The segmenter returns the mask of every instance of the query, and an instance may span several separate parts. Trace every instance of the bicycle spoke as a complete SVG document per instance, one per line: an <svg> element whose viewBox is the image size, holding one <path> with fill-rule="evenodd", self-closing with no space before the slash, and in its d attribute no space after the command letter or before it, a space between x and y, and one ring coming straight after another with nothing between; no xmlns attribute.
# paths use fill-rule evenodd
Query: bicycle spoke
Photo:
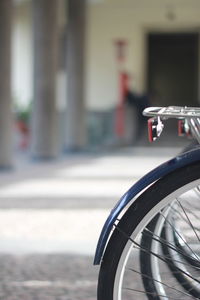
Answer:
<svg viewBox="0 0 200 300"><path fill-rule="evenodd" d="M141 247L140 244L139 244L130 237L123 231L117 226L115 226L118 231L124 235L124 237L125 237L134 244L142 251L144 251L144 252L152 255L156 257L160 260L167 264L171 263L160 255L150 250L146 250L146 249ZM199 280L195 278L190 274L186 272L178 267L176 267L178 271L179 271L183 274L185 275L199 284L200 284L200 280Z"/></svg>
<svg viewBox="0 0 200 300"><path fill-rule="evenodd" d="M189 213L190 214L194 217L197 219L195 220L199 220L200 216L198 216L193 212L195 211L189 210L190 209L185 207L185 212ZM190 224L190 223L187 218L184 218L184 217L180 212L176 211L181 218L182 219L188 224ZM194 229L198 232L200 232L200 229L193 225ZM199 208L195 208L199 210L200 208L198 207Z"/></svg>
<svg viewBox="0 0 200 300"><path fill-rule="evenodd" d="M161 213L160 213L163 217L164 218L166 223L169 224L174 231L176 233L186 246L193 254L200 263L200 258L198 256L189 245L183 238L173 225L172 226L171 222L169 222L168 218L167 218ZM190 256L186 255L186 253L182 252L183 255L189 258L193 259L195 259Z"/></svg>
<svg viewBox="0 0 200 300"><path fill-rule="evenodd" d="M169 297L169 296L164 295L151 292L144 291L136 289L130 288L124 288L122 289L136 292L147 295L158 296L164 298L175 300L180 300L180 298ZM195 298L189 295L190 298L194 299Z"/></svg>
<svg viewBox="0 0 200 300"><path fill-rule="evenodd" d="M166 287L170 289L180 293L187 296L191 296L191 295L187 293L177 289L175 287L171 286L169 286L169 285L165 283L155 279L145 274L141 273L141 272L131 268L129 268L127 269L133 272L143 276L144 277L154 281L161 284Z"/></svg>
<svg viewBox="0 0 200 300"><path fill-rule="evenodd" d="M189 224L191 227L199 242L200 242L200 239L194 227L187 214L184 208L178 199L178 197L176 200L183 211L189 223Z"/></svg>
<svg viewBox="0 0 200 300"><path fill-rule="evenodd" d="M150 233L153 240L161 244L161 245L165 245L166 246L177 253L185 256L186 258L187 256L184 252L177 248L172 244L168 242L164 239L160 237L155 235L153 232L146 228L145 227L145 231L148 231ZM182 265L191 266L188 263L181 261L178 260L173 258L173 261L180 263L184 264ZM191 259L192 261L193 259L195 263L196 261L195 259L190 257L190 256L187 257ZM197 270L200 270L200 267L195 267L197 266L193 267ZM163 255L164 257L168 258L167 256ZM142 232L142 234L146 234L144 233Z"/></svg>

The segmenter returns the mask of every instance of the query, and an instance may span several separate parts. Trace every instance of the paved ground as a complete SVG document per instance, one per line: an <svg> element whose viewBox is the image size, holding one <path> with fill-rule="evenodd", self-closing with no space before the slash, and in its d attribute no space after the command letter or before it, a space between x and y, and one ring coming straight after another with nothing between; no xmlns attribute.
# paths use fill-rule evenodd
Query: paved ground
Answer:
<svg viewBox="0 0 200 300"><path fill-rule="evenodd" d="M130 185L152 168L177 153L180 149L174 148L137 148L133 149L125 148L120 150L100 154L90 153L70 155L54 162L39 163L31 163L23 158L19 158L14 171L0 174L0 299L5 300L40 300L76 300L83 299L96 300L96 287L98 268L92 266L93 257L98 236L102 226L111 208Z"/></svg>
<svg viewBox="0 0 200 300"><path fill-rule="evenodd" d="M84 299L91 300L96 300L96 290L97 268L93 267L91 257L85 256L77 256L58 253L60 254L53 253L55 254L44 254L12 255L4 254L0 255L0 300L34 300L38 299L45 300L80 300Z"/></svg>

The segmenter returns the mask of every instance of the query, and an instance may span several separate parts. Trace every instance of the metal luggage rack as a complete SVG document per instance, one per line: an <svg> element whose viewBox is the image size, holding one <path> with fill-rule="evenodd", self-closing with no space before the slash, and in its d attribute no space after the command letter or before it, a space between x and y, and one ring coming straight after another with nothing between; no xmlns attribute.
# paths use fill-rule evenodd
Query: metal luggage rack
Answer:
<svg viewBox="0 0 200 300"><path fill-rule="evenodd" d="M152 107L146 108L143 112L143 116L152 117L148 121L148 125L149 139L151 142L156 140L160 135L163 130L164 126L163 121L164 121L170 118L174 118L179 119L178 124L178 132L179 136L186 136L195 138L200 145L200 108L194 107L168 106L170 107Z"/></svg>
<svg viewBox="0 0 200 300"><path fill-rule="evenodd" d="M200 108L196 107L188 107L174 106L170 106L168 107L151 107L147 108L143 111L143 115L146 116L158 116L162 118L162 119L173 118L200 118Z"/></svg>

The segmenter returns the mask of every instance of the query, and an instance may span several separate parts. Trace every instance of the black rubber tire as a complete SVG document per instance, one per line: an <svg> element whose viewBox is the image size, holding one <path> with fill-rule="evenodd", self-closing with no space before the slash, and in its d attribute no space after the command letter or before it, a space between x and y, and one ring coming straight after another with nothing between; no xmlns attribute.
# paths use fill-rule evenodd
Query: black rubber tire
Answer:
<svg viewBox="0 0 200 300"><path fill-rule="evenodd" d="M110 239L105 252L103 258L101 265L99 274L98 287L98 300L113 300L113 291L116 273L119 261L124 248L128 242L129 238L134 231L137 226L150 211L160 202L167 196L178 189L187 184L195 180L200 178L200 163L196 163L177 170L170 174L162 178L152 185L130 206L117 225ZM154 300L164 300L158 296L154 295ZM137 295L135 299L139 299Z"/></svg>

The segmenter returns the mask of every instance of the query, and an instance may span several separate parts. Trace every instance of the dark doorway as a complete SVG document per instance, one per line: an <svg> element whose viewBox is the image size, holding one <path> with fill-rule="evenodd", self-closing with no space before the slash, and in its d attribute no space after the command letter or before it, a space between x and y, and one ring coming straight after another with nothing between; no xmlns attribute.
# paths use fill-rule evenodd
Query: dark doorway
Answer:
<svg viewBox="0 0 200 300"><path fill-rule="evenodd" d="M165 106L172 105L179 105L198 106L198 34L183 33L181 34L149 34L148 39L148 90L150 97L151 105Z"/></svg>

